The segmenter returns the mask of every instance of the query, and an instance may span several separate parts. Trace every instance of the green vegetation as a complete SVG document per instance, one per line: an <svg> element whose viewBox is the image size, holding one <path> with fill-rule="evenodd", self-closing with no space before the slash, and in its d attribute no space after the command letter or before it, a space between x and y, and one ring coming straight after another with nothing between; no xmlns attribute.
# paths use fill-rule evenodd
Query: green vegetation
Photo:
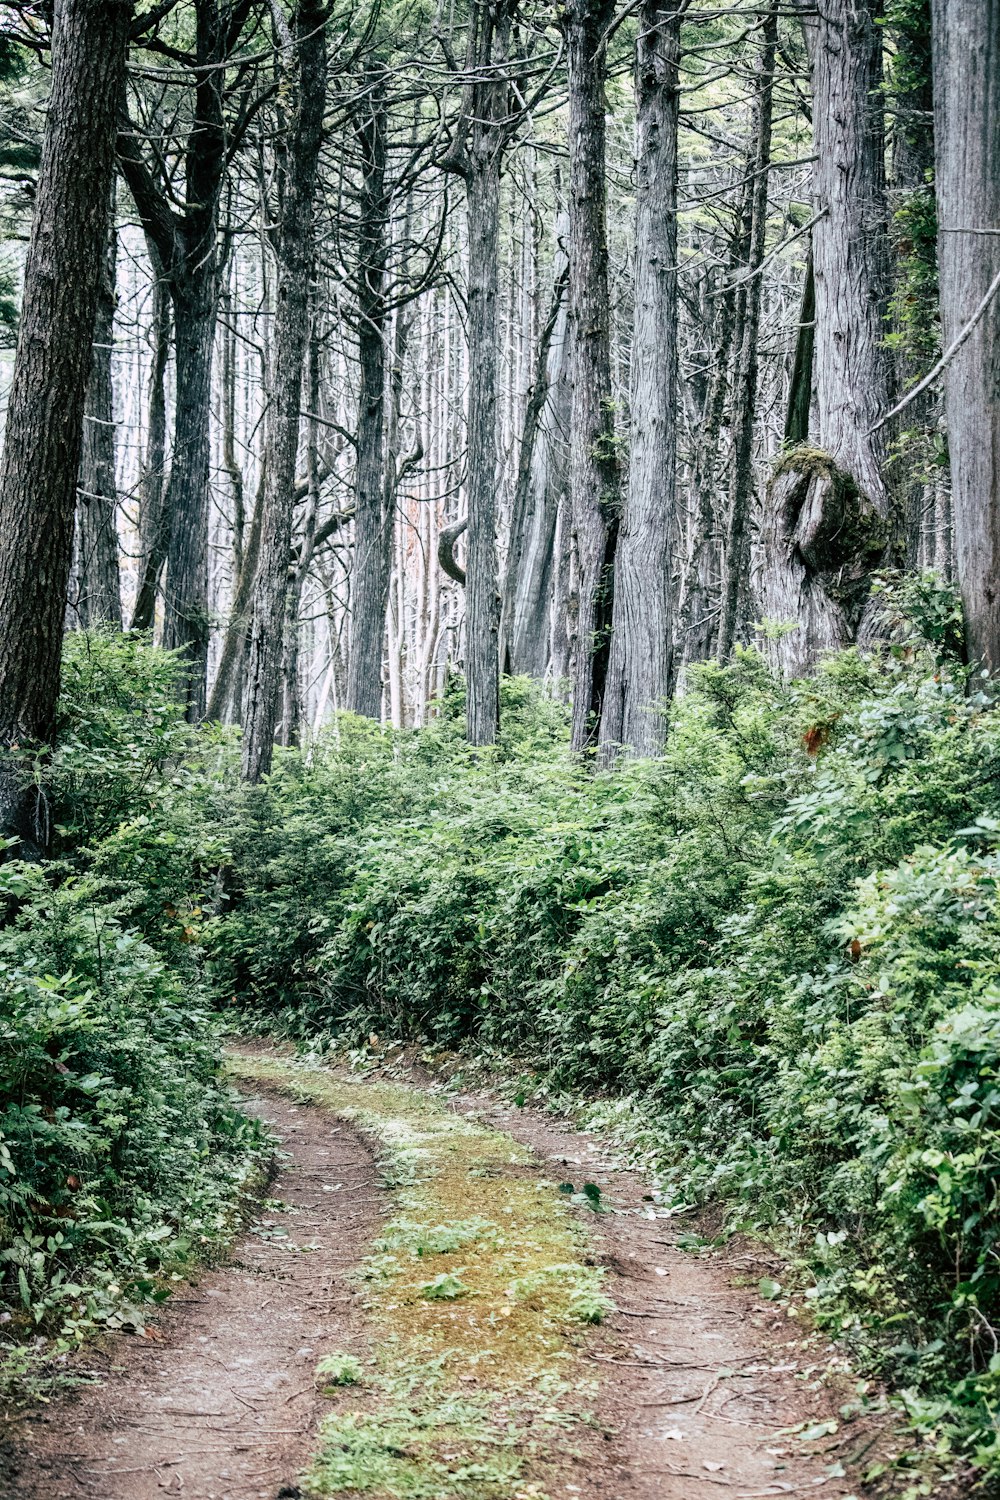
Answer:
<svg viewBox="0 0 1000 1500"><path fill-rule="evenodd" d="M987 1475L1000 1473L997 1236L1000 1169L1000 717L990 685L957 658L957 603L929 575L883 593L893 641L870 655L842 652L807 683L777 683L755 652L693 672L661 760L598 772L567 754L562 708L520 680L505 684L504 741L492 752L471 752L461 739L462 687L456 682L430 728L395 734L347 717L306 753L284 752L264 787L239 787L233 736L214 728L191 735L171 705L171 659L131 642L81 638L71 645L63 750L39 774L65 847L49 867L3 866L7 918L0 941L10 995L1 1125L17 1176L0 1169L0 1210L18 1248L4 1250L3 1294L18 1328L90 1325L112 1309L110 1285L140 1307L171 1258L223 1233L239 1174L251 1171L261 1144L221 1091L205 995L244 1024L365 1059L404 1039L500 1060L516 1094L572 1099L658 1167L664 1201L722 1201L732 1223L775 1237L793 1263L786 1277L864 1369L889 1377L933 1446L962 1451ZM416 1342L406 1357L429 1367L446 1352L438 1332L475 1329L484 1360L518 1320L559 1303L559 1332L604 1315L603 1291L576 1251L547 1244L541 1263L515 1264L490 1173L465 1157L482 1149L443 1110L419 1124L407 1099L352 1104L347 1082L303 1071L296 1087L337 1090L336 1104L401 1120L385 1164L402 1200L368 1267L374 1305L405 1304ZM453 1401L471 1425L488 1419L448 1363L419 1382L429 1464L448 1446ZM332 1494L341 1472L383 1474L369 1418L353 1411L317 1471ZM448 1201L444 1169L425 1186L426 1132L455 1147L461 1186ZM378 1387L401 1423L414 1408L397 1353L379 1366ZM550 1198L601 1207L599 1196L565 1183Z"/></svg>
<svg viewBox="0 0 1000 1500"><path fill-rule="evenodd" d="M586 1264L587 1239L555 1185L531 1172L531 1154L508 1136L450 1112L439 1093L334 1073L282 1058L236 1055L231 1064L238 1076L273 1083L357 1121L378 1145L384 1179L394 1192L397 1208L362 1268L373 1341L374 1369L367 1375L356 1358L336 1351L319 1362L317 1376L338 1404L325 1423L305 1492L318 1497L352 1494L419 1500L461 1495L464 1500L496 1500L541 1492L553 1453L565 1451L566 1434L587 1419L579 1404L594 1387L574 1357L581 1323L599 1323L614 1307L602 1290L601 1268ZM361 1387L355 1396L332 1387Z"/></svg>
<svg viewBox="0 0 1000 1500"><path fill-rule="evenodd" d="M164 778L163 767L188 739L172 694L175 674L171 660L134 642L70 636L66 647L63 743L52 764L33 768L41 796L49 798L64 857L40 867L11 859L0 868L0 1299L0 1385L33 1385L58 1367L58 1359L96 1329L128 1327L141 1332L150 1308L165 1299L183 1271L230 1237L244 1190L262 1175L266 1145L259 1128L240 1115L219 1073L219 1026L176 913L149 923L155 942L135 929L134 912L155 910L157 891L111 888L99 873L101 851L70 853L74 839L115 830L129 812L170 839L161 817L164 798L183 789Z"/></svg>
<svg viewBox="0 0 1000 1500"><path fill-rule="evenodd" d="M727 1201L732 1221L774 1235L799 1262L796 1275L822 1323L847 1340L857 1361L901 1385L909 1409L940 1445L959 1444L986 1468L1000 1468L993 1412L1000 1371L992 1334L1000 1316L996 1253L1000 1040L1000 910L997 903L1000 719L986 685L954 657L955 601L926 576L883 596L895 630L891 650L834 656L814 681L778 684L755 653L699 670L675 709L664 759L597 774L564 753L556 708L509 684L505 742L495 754L471 754L457 739L458 691L432 729L390 737L348 720L310 759L284 758L267 789L251 798L235 849L237 900L206 936L219 993L241 996L258 1023L335 1047L379 1047L398 1037L520 1061L546 1088L600 1099L591 1115L658 1160L667 1199Z"/></svg>

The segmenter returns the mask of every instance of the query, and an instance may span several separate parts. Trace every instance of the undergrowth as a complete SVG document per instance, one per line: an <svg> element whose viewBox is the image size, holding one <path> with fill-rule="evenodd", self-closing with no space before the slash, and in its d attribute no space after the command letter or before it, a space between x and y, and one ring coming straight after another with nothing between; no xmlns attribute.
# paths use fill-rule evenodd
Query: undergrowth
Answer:
<svg viewBox="0 0 1000 1500"><path fill-rule="evenodd" d="M782 684L754 651L692 672L662 759L598 772L568 755L557 707L523 684L507 684L504 742L493 752L470 752L460 741L460 689L429 730L394 735L348 718L306 758L287 756L233 824L232 902L204 933L219 995L241 997L246 1020L323 1045L375 1049L396 1038L516 1059L546 1087L590 1095L656 1154L668 1199L724 1202L731 1221L781 1242L823 1325L846 1341L857 1364L894 1382L928 1445L962 1454L983 1477L999 1475L1000 1289L997 1256L1000 1108L1000 722L991 685L957 659L956 601L927 576L884 594L893 643L867 655L853 650L831 657L812 680Z"/></svg>
<svg viewBox="0 0 1000 1500"><path fill-rule="evenodd" d="M72 644L62 746L52 766L34 769L58 830L58 861L34 874L11 862L1 941L25 1015L7 1055L33 1058L29 1093L39 1121L21 1139L17 1179L0 1167L0 1206L10 1252L12 1192L42 1261L2 1260L5 1309L23 1325L78 1262L116 1274L126 1236L99 1230L109 1244L48 1248L75 1214L66 1178L94 1187L144 1251L156 1213L181 1238L224 1162L249 1163L254 1150L219 1091L203 997L244 1026L288 1033L308 1047L380 1051L389 1039L506 1058L543 1088L582 1095L656 1159L667 1200L722 1202L730 1221L783 1245L822 1325L845 1340L856 1364L893 1382L929 1446L971 1462L986 1488L1000 1477L1000 1278L997 1235L1000 1168L1000 723L993 684L961 662L958 602L929 575L884 591L891 640L876 649L835 654L806 682L781 683L754 650L691 671L661 759L601 771L569 755L563 707L524 680L504 683L502 742L488 751L464 745L462 683L454 682L428 728L396 733L345 715L304 751L281 751L264 786L239 787L237 732L210 726L192 734L170 704L171 659L127 638L84 637ZM143 1074L123 1126L114 1066L90 1059L74 1031L36 1040L42 983L76 1006L78 987L94 992L84 1014L126 1037L161 1037L162 1107ZM158 1161L152 1143L167 1107L199 1148ZM22 1106L19 1071L0 1077L4 1109ZM442 1224L496 1215L467 1205ZM46 936L33 969L28 952L34 930ZM442 1273L460 1276L471 1242ZM441 1295L426 1306L476 1306ZM40 1170L44 1195L27 1191Z"/></svg>
<svg viewBox="0 0 1000 1500"><path fill-rule="evenodd" d="M176 664L134 640L73 636L67 644L63 705L63 740L40 785L52 808L61 858L42 864L21 863L11 847L0 878L0 1395L17 1398L44 1389L67 1368L66 1357L94 1332L121 1328L143 1334L148 1316L190 1268L225 1245L238 1223L243 1200L264 1174L269 1148L258 1125L244 1118L220 1074L219 1026L178 908L195 905L189 894L141 933L133 917L164 899L154 890L106 886L81 840L113 832L128 815L169 837L162 810L171 789L164 768L190 741L175 695Z"/></svg>

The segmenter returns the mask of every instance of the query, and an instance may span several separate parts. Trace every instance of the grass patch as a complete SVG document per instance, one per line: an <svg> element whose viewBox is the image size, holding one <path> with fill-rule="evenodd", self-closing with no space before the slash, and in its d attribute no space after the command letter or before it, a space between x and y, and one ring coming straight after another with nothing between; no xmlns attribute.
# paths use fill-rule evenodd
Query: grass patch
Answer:
<svg viewBox="0 0 1000 1500"><path fill-rule="evenodd" d="M233 1072L242 1078L275 1085L356 1122L379 1143L383 1179L394 1194L397 1209L362 1268L373 1335L375 1372L366 1382L367 1401L341 1391L341 1406L324 1422L319 1450L304 1481L306 1493L320 1498L348 1493L404 1500L507 1500L543 1496L554 1450L566 1454L566 1431L590 1420L584 1405L596 1387L576 1366L585 1324L600 1322L614 1307L602 1290L603 1273L588 1260L588 1238L554 1183L538 1179L530 1153L510 1137L450 1112L434 1094L396 1084L355 1079L288 1058L240 1055L231 1061Z"/></svg>

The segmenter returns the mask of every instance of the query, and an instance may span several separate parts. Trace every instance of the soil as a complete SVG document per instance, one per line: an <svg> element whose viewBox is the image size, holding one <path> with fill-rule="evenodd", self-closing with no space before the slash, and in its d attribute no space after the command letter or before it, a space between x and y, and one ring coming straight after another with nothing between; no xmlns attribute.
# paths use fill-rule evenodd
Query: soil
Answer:
<svg viewBox="0 0 1000 1500"><path fill-rule="evenodd" d="M314 1364L331 1347L360 1354L365 1350L359 1299L346 1275L366 1253L389 1200L377 1183L372 1155L360 1135L321 1109L297 1106L275 1093L249 1098L246 1108L271 1123L288 1155L257 1221L237 1243L230 1263L207 1273L170 1303L152 1339L116 1337L102 1356L89 1361L101 1379L38 1412L24 1425L14 1476L0 1482L3 1500L155 1500L174 1494L189 1500L254 1500L298 1493L293 1484L310 1452L318 1418L329 1406L314 1390Z"/></svg>
<svg viewBox="0 0 1000 1500"><path fill-rule="evenodd" d="M355 1130L323 1111L268 1092L247 1101L278 1133L288 1157L271 1190L289 1211L267 1205L226 1266L207 1273L170 1305L152 1339L116 1338L97 1361L102 1385L82 1387L29 1419L16 1450L16 1473L0 1487L3 1500L147 1500L172 1494L204 1500L266 1500L297 1495L295 1480L311 1450L317 1422L329 1405L314 1392L315 1361L330 1348L366 1354L359 1295L346 1274L362 1259L390 1202L377 1183L371 1153ZM589 1339L582 1358L603 1377L594 1428L566 1446L563 1489L548 1487L554 1500L737 1500L818 1490L831 1500L858 1492L851 1465L880 1443L879 1429L839 1421L845 1383L827 1375L832 1355L757 1291L758 1279L776 1270L751 1246L690 1253L680 1242L699 1225L656 1215L644 1178L615 1164L601 1140L531 1109L510 1108L486 1094L464 1094L454 1104L531 1146L549 1178L597 1185L610 1212L588 1215L619 1312ZM837 1423L809 1442L808 1429Z"/></svg>
<svg viewBox="0 0 1000 1500"><path fill-rule="evenodd" d="M578 1494L635 1500L719 1500L816 1492L828 1498L853 1496L859 1487L858 1466L866 1467L890 1438L883 1423L843 1422L838 1410L854 1392L834 1352L790 1319L780 1305L760 1299L758 1281L781 1270L778 1263L750 1244L690 1252L678 1242L708 1234L707 1222L656 1216L647 1181L610 1161L608 1147L597 1137L536 1110L509 1107L487 1094L460 1095L454 1105L533 1148L568 1183L594 1182L609 1213L586 1214L608 1274L607 1289L619 1309L586 1357L605 1369L599 1417L617 1435L607 1451L605 1473L596 1483L577 1480ZM804 1434L828 1423L835 1429L810 1442Z"/></svg>

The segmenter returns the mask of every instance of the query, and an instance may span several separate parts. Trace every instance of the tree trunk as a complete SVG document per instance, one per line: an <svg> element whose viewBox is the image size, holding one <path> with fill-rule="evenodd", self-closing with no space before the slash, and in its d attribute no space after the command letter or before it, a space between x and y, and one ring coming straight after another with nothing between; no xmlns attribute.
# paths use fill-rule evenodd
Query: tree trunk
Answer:
<svg viewBox="0 0 1000 1500"><path fill-rule="evenodd" d="M194 0L194 54L193 117L184 152L184 211L174 211L177 192L158 151L153 153L153 169L144 160L136 130L127 121L118 138L119 160L151 248L155 271L160 267L171 297L174 321L176 391L171 469L160 516L154 518L135 618L145 627L152 623L162 555L167 563L163 644L183 652L188 673L186 693L189 719L196 720L204 714L209 631L208 558L211 398L213 349L220 291L218 240L219 209L229 150L225 117L225 61L238 43L241 27L220 10L219 0Z"/></svg>
<svg viewBox="0 0 1000 1500"><path fill-rule="evenodd" d="M508 112L511 53L511 10L507 0L491 0L471 8L462 109L446 164L465 179L468 247L468 398L466 484L468 523L465 633L466 731L471 746L494 744L499 726L499 634L500 606L496 533L497 451L497 363L500 195L502 160L518 116Z"/></svg>
<svg viewBox="0 0 1000 1500"><path fill-rule="evenodd" d="M615 561L614 610L609 662L599 737L607 756L623 746L636 756L655 755L663 746L667 723L662 707L671 690L671 543L674 530L677 358L677 139L681 6L664 9L663 0L647 0L640 13L636 58L637 116L635 306L631 371L631 452L629 482Z"/></svg>
<svg viewBox="0 0 1000 1500"><path fill-rule="evenodd" d="M940 292L944 347L948 348L972 318L1000 270L1000 141L1000 0L933 0L933 65L935 124L935 181L938 204ZM994 672L1000 671L1000 296L994 295L986 312L946 369L945 394L951 472L955 562L965 611L968 651Z"/></svg>
<svg viewBox="0 0 1000 1500"><path fill-rule="evenodd" d="M165 561L168 532L164 501L166 489L165 479L167 410L166 405L166 373L170 355L173 320L171 302L156 250L147 243L153 267L152 321L150 333L152 357L149 381L146 454L143 465L140 495L140 544L141 562L138 587L131 620L131 630L151 630L154 622L156 601L161 572Z"/></svg>
<svg viewBox="0 0 1000 1500"><path fill-rule="evenodd" d="M277 714L277 699L284 638L285 611L303 376L309 331L309 288L312 260L312 218L326 94L326 48L322 6L314 0L301 0L294 19L295 61L295 95L282 219L278 240L279 279L274 329L273 393L267 428L261 550L247 650L247 672L244 698L242 775L246 781L257 782L270 771Z"/></svg>
<svg viewBox="0 0 1000 1500"><path fill-rule="evenodd" d="M505 672L522 673L541 679L547 668L552 561L559 493L553 483L552 443L544 427L558 423L558 405L564 364L565 334L564 299L568 273L564 263L557 268L550 310L538 341L533 379L525 408L512 513L510 541L505 576L501 626Z"/></svg>
<svg viewBox="0 0 1000 1500"><path fill-rule="evenodd" d="M106 624L120 630L122 624L118 540L116 520L116 467L112 359L116 297L115 285L117 238L114 227L114 195L112 191L109 209L110 235L101 280L84 419L77 512L77 543L75 615L82 629Z"/></svg>
<svg viewBox="0 0 1000 1500"><path fill-rule="evenodd" d="M784 434L787 446L803 445L808 441L813 392L813 377L815 334L815 285L812 249L810 240L790 382Z"/></svg>
<svg viewBox="0 0 1000 1500"><path fill-rule="evenodd" d="M355 130L362 160L358 281L358 336L360 379L356 441L355 536L346 707L354 712L379 721L382 709L382 679L386 603L391 555L391 513L385 509L384 421L386 400L385 299L388 203L385 190L387 117L384 72L375 74L365 91L365 115Z"/></svg>
<svg viewBox="0 0 1000 1500"><path fill-rule="evenodd" d="M610 642L614 559L619 525L620 473L611 388L608 262L606 222L606 32L614 13L614 0L572 0L565 19L569 92L569 221L570 361L572 392L570 487L577 565L577 599L572 739L573 748L581 752L593 740L599 726Z"/></svg>
<svg viewBox="0 0 1000 1500"><path fill-rule="evenodd" d="M779 622L798 622L796 629L770 642L773 663L790 677L810 670L823 652L854 640L869 595L872 572L882 562L889 533L890 498L883 477L884 437L872 430L891 405L891 361L884 344L888 283L888 249L881 74L881 1L829 0L813 25L813 73L816 212L821 215L813 230L816 323L814 357L818 423L815 447L794 449L777 466L763 506L758 591L766 618Z"/></svg>
<svg viewBox="0 0 1000 1500"><path fill-rule="evenodd" d="M66 593L72 555L75 505L86 395L102 269L106 255L116 113L123 82L131 6L118 0L56 0L53 22L51 87L25 277L21 318L0 469L0 675L0 835L21 838L21 854L33 854L48 840L42 802L22 780L12 749L50 744L55 730Z"/></svg>
<svg viewBox="0 0 1000 1500"><path fill-rule="evenodd" d="M715 649L718 637L719 597L721 567L721 517L718 497L723 425L729 395L733 347L737 340L742 344L741 323L745 302L735 283L749 256L750 182L745 183L734 208L724 285L718 295L717 334L711 352L711 368L697 436L693 486L697 510L685 573L681 616L684 634L681 650L682 668L708 659Z"/></svg>
<svg viewBox="0 0 1000 1500"><path fill-rule="evenodd" d="M469 256L469 399L467 479L468 509L466 608L467 737L471 745L493 744L499 724L499 623L500 609L496 537L497 445L497 328L500 168L499 153L492 152L486 161L476 163L467 176Z"/></svg>
<svg viewBox="0 0 1000 1500"><path fill-rule="evenodd" d="M773 79L777 44L778 19L776 6L773 2L764 23L754 104L754 147L751 157L752 180L749 251L741 343L738 351L733 391L734 403L732 426L734 442L724 554L723 582L717 654L721 662L729 661L739 629L745 621L749 583L749 519L753 488L753 441L758 382L758 350L762 280L760 270L764 256L767 222L772 120Z"/></svg>
<svg viewBox="0 0 1000 1500"><path fill-rule="evenodd" d="M213 249L204 248L210 263L196 270L185 289L173 289L176 381L173 452L163 507L169 528L166 552L167 575L164 602L163 646L182 651L189 676L187 691L189 717L195 722L204 715L209 634L208 587L209 489L211 454L211 385L218 288Z"/></svg>
<svg viewBox="0 0 1000 1500"><path fill-rule="evenodd" d="M318 423L316 417L320 403L320 359L316 299L313 294L310 310L310 327L306 368L306 386L308 401L306 444L306 509L298 553L289 575L282 674L282 704L280 741L285 748L299 743L303 711L299 672L300 625L299 616L303 591L313 560L319 510L322 473L318 448Z"/></svg>

